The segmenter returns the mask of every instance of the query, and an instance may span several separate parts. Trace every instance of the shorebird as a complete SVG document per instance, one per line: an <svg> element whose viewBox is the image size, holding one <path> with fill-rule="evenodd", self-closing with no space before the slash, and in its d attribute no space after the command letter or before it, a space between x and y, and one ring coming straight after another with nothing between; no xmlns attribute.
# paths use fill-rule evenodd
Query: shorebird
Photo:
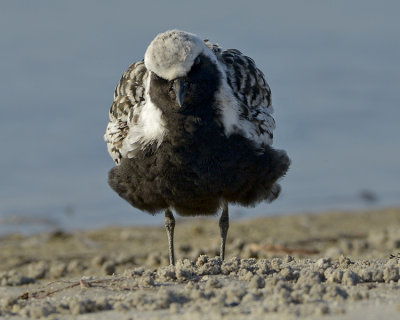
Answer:
<svg viewBox="0 0 400 320"><path fill-rule="evenodd" d="M175 220L172 211L182 216L216 215L221 208L222 212L219 222L221 241L220 258L224 259L227 234L229 226L228 203L252 206L262 201L272 201L278 197L281 188L277 181L288 171L290 160L285 151L271 148L275 123L272 115L271 92L263 74L256 66L253 60L234 49L224 50L219 46L190 33L178 30L171 30L157 35L147 48L143 60L132 64L123 75L115 90L113 103L109 112L110 119L105 134L108 150L116 165L109 173L108 181L111 188L134 207L152 214L164 211L169 250L170 263L174 266L174 234Z"/></svg>

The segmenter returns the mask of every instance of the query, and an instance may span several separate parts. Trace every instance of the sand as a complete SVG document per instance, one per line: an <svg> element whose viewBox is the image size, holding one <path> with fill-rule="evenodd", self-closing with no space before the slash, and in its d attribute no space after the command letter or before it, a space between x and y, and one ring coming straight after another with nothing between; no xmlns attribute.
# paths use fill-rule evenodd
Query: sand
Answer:
<svg viewBox="0 0 400 320"><path fill-rule="evenodd" d="M9 235L0 238L0 317L10 319L42 318L61 319L292 319L300 318L319 319L400 319L400 208L358 212L343 212L262 218L232 222L228 236L226 261L222 262L216 257L219 249L218 219L202 219L178 220L176 228L176 267L168 266L166 231L161 227L111 227L98 230L68 233L61 231L31 236Z"/></svg>

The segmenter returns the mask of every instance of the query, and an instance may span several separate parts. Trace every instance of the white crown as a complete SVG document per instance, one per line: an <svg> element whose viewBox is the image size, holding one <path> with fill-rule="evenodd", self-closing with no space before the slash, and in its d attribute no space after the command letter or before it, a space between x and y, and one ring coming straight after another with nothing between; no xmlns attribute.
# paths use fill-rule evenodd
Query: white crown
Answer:
<svg viewBox="0 0 400 320"><path fill-rule="evenodd" d="M158 76L167 80L172 80L187 75L191 68L196 57L201 53L205 54L215 60L215 57L210 50L201 39L194 34L178 30L172 30L158 34L148 47L145 54L144 62L147 69L157 74Z"/></svg>

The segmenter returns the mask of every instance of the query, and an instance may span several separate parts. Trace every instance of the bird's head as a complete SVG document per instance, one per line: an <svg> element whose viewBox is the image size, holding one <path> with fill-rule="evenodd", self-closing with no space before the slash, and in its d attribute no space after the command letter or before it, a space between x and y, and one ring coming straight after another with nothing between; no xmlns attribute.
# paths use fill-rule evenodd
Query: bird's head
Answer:
<svg viewBox="0 0 400 320"><path fill-rule="evenodd" d="M149 92L151 100L158 106L167 110L180 110L183 108L191 108L203 106L205 102L212 100L217 89L220 76L216 57L200 38L193 34L177 30L172 30L160 34L152 41L146 51L144 60L146 68L150 71L150 85Z"/></svg>

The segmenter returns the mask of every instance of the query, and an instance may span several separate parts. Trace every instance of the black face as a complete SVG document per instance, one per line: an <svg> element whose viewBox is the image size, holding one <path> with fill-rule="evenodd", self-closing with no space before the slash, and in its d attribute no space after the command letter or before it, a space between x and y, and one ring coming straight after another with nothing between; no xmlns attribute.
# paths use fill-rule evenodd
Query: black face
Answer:
<svg viewBox="0 0 400 320"><path fill-rule="evenodd" d="M181 107L179 105L174 84L175 79L171 81L163 79L152 73L151 77L150 94L151 99L164 113L175 112L183 114L199 115L205 112L204 108L211 108L213 104L215 94L219 83L220 75L216 67L208 57L201 55L196 58L192 67L187 76L177 79L182 80L186 84L184 98Z"/></svg>

